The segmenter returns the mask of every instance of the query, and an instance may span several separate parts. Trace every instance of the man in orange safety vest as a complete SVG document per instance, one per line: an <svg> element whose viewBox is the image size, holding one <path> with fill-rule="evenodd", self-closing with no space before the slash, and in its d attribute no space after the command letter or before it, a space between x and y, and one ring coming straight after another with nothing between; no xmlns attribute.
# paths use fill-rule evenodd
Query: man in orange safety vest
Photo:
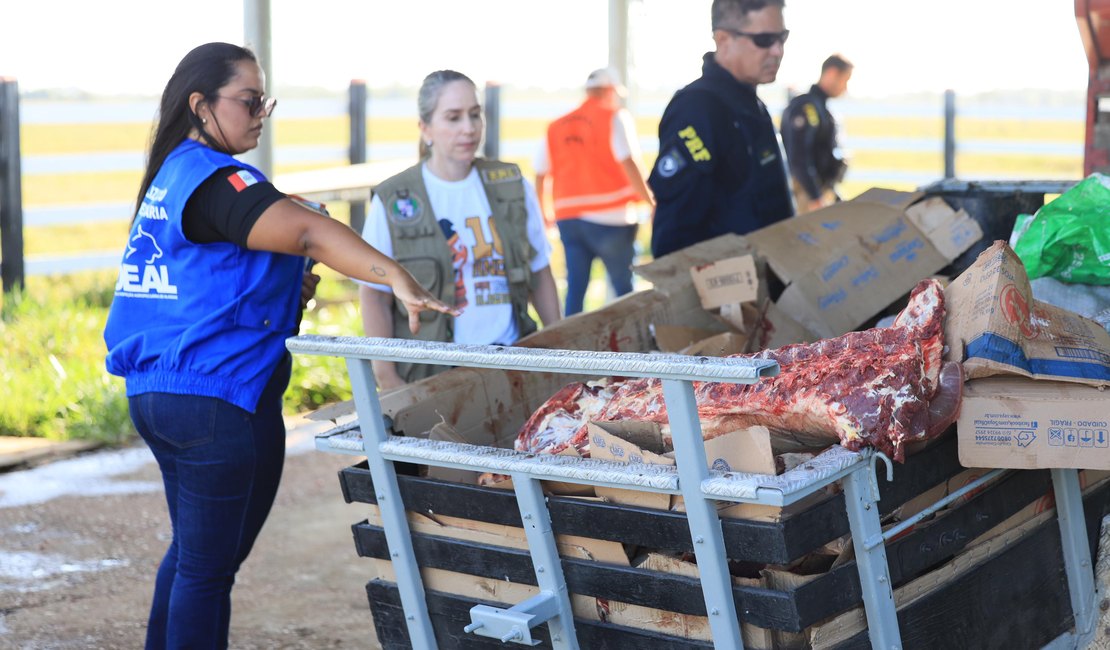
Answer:
<svg viewBox="0 0 1110 650"><path fill-rule="evenodd" d="M567 280L565 314L569 316L582 311L593 259L601 257L616 295L624 295L632 290L632 265L638 221L635 205L637 200L654 203L639 164L640 153L632 116L620 104L625 91L615 70L604 68L590 73L586 85L586 99L580 106L550 124L545 142L535 161L537 193L546 198L547 180L551 180L551 204L566 256ZM549 220L551 212L543 200Z"/></svg>

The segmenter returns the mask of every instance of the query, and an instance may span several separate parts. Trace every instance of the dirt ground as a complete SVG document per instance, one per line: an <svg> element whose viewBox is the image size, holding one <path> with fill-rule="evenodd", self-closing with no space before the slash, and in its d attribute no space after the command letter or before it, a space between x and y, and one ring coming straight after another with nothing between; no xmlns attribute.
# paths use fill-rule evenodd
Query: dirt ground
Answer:
<svg viewBox="0 0 1110 650"><path fill-rule="evenodd" d="M0 648L41 649L141 648L144 640L146 615L155 572L168 540L169 524L161 491L96 496L63 495L41 503L4 508L0 490ZM345 504L335 473L359 459L309 450L307 441L300 442L301 452L287 456L282 484L269 519L239 576L233 592L232 648L378 648L363 585L370 579L369 561L357 558L349 526L365 517L358 504ZM153 458L128 474L111 477L113 481L161 482ZM66 559L53 571L25 567L21 575L19 563L45 557Z"/></svg>

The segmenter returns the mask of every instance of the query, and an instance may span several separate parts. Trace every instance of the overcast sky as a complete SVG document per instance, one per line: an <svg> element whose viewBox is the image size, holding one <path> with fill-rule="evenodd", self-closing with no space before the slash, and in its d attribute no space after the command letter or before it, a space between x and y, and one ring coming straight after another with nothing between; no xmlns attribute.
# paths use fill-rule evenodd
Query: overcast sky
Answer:
<svg viewBox="0 0 1110 650"><path fill-rule="evenodd" d="M427 72L444 67L458 68L476 80L548 88L579 87L590 70L605 64L608 56L607 0L272 0L273 78L270 86L314 86L343 90L352 78L365 78L371 87L418 84ZM850 92L858 97L952 88L961 93L1024 88L1075 90L1086 88L1087 65L1070 0L788 0L785 15L791 33L779 81L802 88L814 81L821 61L830 53L840 51L857 64ZM16 76L22 90L77 88L98 93L159 93L179 59L194 46L212 40L243 42L243 10L237 0L0 0L0 76ZM644 88L674 89L697 77L702 53L712 48L709 24L709 0L631 0L633 82Z"/></svg>

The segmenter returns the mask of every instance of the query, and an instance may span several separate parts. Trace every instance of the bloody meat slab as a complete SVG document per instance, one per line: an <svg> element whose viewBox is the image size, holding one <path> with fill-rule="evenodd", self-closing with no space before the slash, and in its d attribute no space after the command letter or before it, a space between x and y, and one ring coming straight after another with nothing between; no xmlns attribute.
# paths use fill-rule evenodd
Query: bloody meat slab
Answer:
<svg viewBox="0 0 1110 650"><path fill-rule="evenodd" d="M781 374L750 385L695 381L695 397L705 440L751 425L764 425L777 435L791 437L802 443L837 442L854 451L869 445L903 461L907 443L936 437L956 419L962 391L962 372L958 363L943 364L944 293L939 282L929 279L918 284L892 326L855 332L809 344L795 344L744 356L777 360ZM590 453L586 429L588 421L636 420L658 422L669 437L669 425L660 382L652 378L619 382L611 380L569 384L534 412L518 434L516 450L555 454L572 444L584 457Z"/></svg>

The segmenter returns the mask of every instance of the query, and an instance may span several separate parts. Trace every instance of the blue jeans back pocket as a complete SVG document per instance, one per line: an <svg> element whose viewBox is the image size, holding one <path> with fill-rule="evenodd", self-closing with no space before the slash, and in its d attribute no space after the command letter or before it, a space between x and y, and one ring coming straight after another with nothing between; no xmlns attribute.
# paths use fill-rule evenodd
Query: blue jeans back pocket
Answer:
<svg viewBox="0 0 1110 650"><path fill-rule="evenodd" d="M216 398L162 393L148 393L140 397L143 415L148 433L162 441L179 449L190 448L213 442L215 435L215 427L222 400Z"/></svg>

